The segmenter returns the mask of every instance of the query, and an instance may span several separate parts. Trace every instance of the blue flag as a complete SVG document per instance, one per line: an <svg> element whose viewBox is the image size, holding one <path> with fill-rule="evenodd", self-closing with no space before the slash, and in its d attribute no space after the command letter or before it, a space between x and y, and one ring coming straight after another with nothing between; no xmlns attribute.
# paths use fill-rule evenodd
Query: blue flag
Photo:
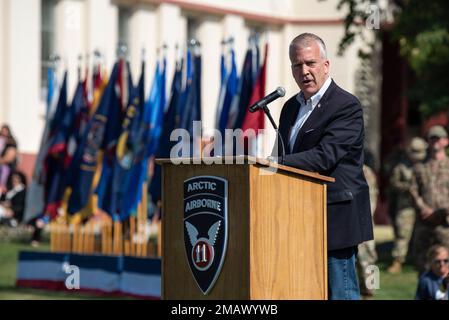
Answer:
<svg viewBox="0 0 449 320"><path fill-rule="evenodd" d="M117 156L117 145L121 136L123 141L128 139L123 136L129 134L129 127L132 123L136 115L137 108L140 102L136 95L128 65L122 58L119 62L119 71L116 86L118 104L113 104L109 110L104 144L105 150L103 160L101 177L96 192L98 196L98 207L107 212L115 219L119 219L120 211L120 195L121 185L126 177L126 173L130 166L130 162L129 158L131 153L125 148L121 149L119 153L119 159ZM127 99L127 106L125 112L122 112L122 102ZM122 167L124 164L126 168Z"/></svg>
<svg viewBox="0 0 449 320"><path fill-rule="evenodd" d="M188 120L189 112L187 104L188 97L190 96L190 92L193 86L193 72L194 74L192 54L189 48L187 51L185 69L186 79L185 86L180 96L178 108L180 115L179 124L179 128L188 129Z"/></svg>
<svg viewBox="0 0 449 320"><path fill-rule="evenodd" d="M194 121L201 121L201 73L202 65L201 56L197 53L193 58L190 49L187 55L187 80L186 87L180 102L183 104L183 108L180 128L187 130L190 136L190 152L187 156L194 157L201 156L194 152L200 148L194 148L194 144L198 144L200 143L194 135L193 127Z"/></svg>
<svg viewBox="0 0 449 320"><path fill-rule="evenodd" d="M52 68L48 68L48 74L47 105L45 119L45 126L41 138L39 149L34 168L32 181L28 189L26 196L26 201L24 217L24 221L29 221L36 217L40 216L44 213L45 205L45 159L48 152L49 144L49 139L50 123L54 112L55 102L59 96L60 89L58 83L55 70Z"/></svg>
<svg viewBox="0 0 449 320"><path fill-rule="evenodd" d="M145 64L142 62L142 68L141 75L138 86L131 94L133 103L131 103L127 109L127 114L123 125L123 129L117 150L117 159L113 181L113 192L117 200L117 210L121 220L126 219L130 214L133 208L136 193L133 189L135 188L133 178L133 174L136 169L140 170L140 165L136 160L136 156L138 149L138 133L141 123L145 96L144 92ZM127 140L126 146L123 145L125 137Z"/></svg>
<svg viewBox="0 0 449 320"><path fill-rule="evenodd" d="M69 132L71 124L74 120L73 112L70 112L67 103L67 73L65 73L62 84L55 113L50 123L50 130L48 151L44 161L45 175L45 206L44 210L45 214L53 218L57 216L59 206L62 199L65 173L65 159Z"/></svg>
<svg viewBox="0 0 449 320"><path fill-rule="evenodd" d="M51 137L55 135L60 127L61 127L63 118L65 113L68 108L67 107L67 72L64 73L63 81L59 95L58 100L55 111L50 121L49 132L49 136Z"/></svg>
<svg viewBox="0 0 449 320"><path fill-rule="evenodd" d="M234 98L237 93L238 85L238 81L237 68L235 58L235 53L233 49L231 52L231 69L229 75L226 80L226 87L224 96L222 109L220 115L219 121L218 128L224 138L224 133L228 123L229 119L229 115L231 107L232 102Z"/></svg>
<svg viewBox="0 0 449 320"><path fill-rule="evenodd" d="M150 127L148 133L148 146L147 157L154 155L157 150L162 129L162 125L163 121L164 111L166 100L166 84L165 86L166 78L166 60L164 57L163 62L163 70L157 69L155 79L146 108L148 108L150 112Z"/></svg>
<svg viewBox="0 0 449 320"><path fill-rule="evenodd" d="M243 124L253 91L257 74L259 69L256 65L257 59L257 52L254 41L250 41L250 46L247 51L244 62L236 95L233 97L229 114L228 122L226 127L233 129L242 129ZM237 145L245 141L237 141L233 146L233 150L225 150L227 155L232 151L232 155L238 155Z"/></svg>
<svg viewBox="0 0 449 320"><path fill-rule="evenodd" d="M255 82L254 71L254 65L253 61L257 58L254 55L253 48L248 48L245 58L239 85L240 86L238 94L238 104L236 103L231 111L231 115L228 121L227 128L237 129L242 127L243 122L249 103Z"/></svg>
<svg viewBox="0 0 449 320"><path fill-rule="evenodd" d="M165 81L165 76L166 62L164 58L163 65L163 70L161 71L160 63L157 64L148 100L144 103L142 115L140 119L140 125L136 135L136 156L132 167L129 173L127 185L128 185L127 194L123 200L121 207L123 213L123 217L127 217L132 212L136 211L142 195L142 187L144 182L147 178L148 158L153 155L157 147L162 125L165 99L165 84L161 83ZM143 92L143 88L139 91Z"/></svg>
<svg viewBox="0 0 449 320"><path fill-rule="evenodd" d="M177 122L179 121L178 106L179 99L182 92L182 62L178 62L172 82L170 98L167 110L164 116L163 127L158 150L156 153L156 158L169 158L171 149L175 143L175 142L170 141L170 136L173 130L177 128L179 124ZM150 183L150 188L151 200L155 205L161 198L161 165L156 164L154 168L154 173Z"/></svg>
<svg viewBox="0 0 449 320"><path fill-rule="evenodd" d="M226 91L226 84L228 76L227 71L225 54L223 53L221 54L220 65L220 87L218 101L216 111L217 109L216 114L215 127L219 129L220 117L223 108L223 104L224 98Z"/></svg>
<svg viewBox="0 0 449 320"><path fill-rule="evenodd" d="M55 70L52 68L48 68L47 73L48 84L47 89L47 97L46 114L46 118L48 118L50 114L50 110L53 99L53 97L55 93L55 86L56 82L55 75Z"/></svg>
<svg viewBox="0 0 449 320"><path fill-rule="evenodd" d="M73 175L71 178L71 185L72 191L68 205L68 210L69 214L73 214L79 211L86 206L92 191L91 188L93 179L98 162L98 153L102 146L104 141L109 108L116 108L120 101L115 88L118 72L118 63L116 63L113 68L109 81L101 99L98 107L94 115L89 123L81 143L77 148L71 164L71 171Z"/></svg>
<svg viewBox="0 0 449 320"><path fill-rule="evenodd" d="M85 130L86 130L88 121L88 103L83 82L79 82L76 89L74 96L72 100L70 111L75 121L71 120L69 135L71 145L68 146L69 149L74 148L79 144L80 144ZM70 155L73 155L74 151L68 150Z"/></svg>
<svg viewBox="0 0 449 320"><path fill-rule="evenodd" d="M124 119L122 123L122 130L118 142L116 155L121 166L126 169L130 169L135 162L136 155L138 150L138 145L137 141L142 117L144 101L144 90L145 64L142 62L141 74L137 88L130 88L130 97L128 106L126 110Z"/></svg>
<svg viewBox="0 0 449 320"><path fill-rule="evenodd" d="M192 137L193 129L193 121L201 121L201 73L202 63L200 55L196 55L192 58L192 54L189 49L187 59L187 70L188 76L186 90L186 98L185 105L181 122L181 128L188 130Z"/></svg>

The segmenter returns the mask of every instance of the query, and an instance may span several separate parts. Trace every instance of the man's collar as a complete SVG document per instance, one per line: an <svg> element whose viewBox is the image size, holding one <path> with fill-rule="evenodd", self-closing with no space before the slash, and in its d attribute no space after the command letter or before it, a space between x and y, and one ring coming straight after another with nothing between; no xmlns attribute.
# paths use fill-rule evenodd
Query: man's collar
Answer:
<svg viewBox="0 0 449 320"><path fill-rule="evenodd" d="M309 100L311 100L312 104L312 108L314 108L318 103L329 87L332 81L331 77L329 75L328 77L318 92L312 96ZM307 101L305 99L303 92L301 92L303 91L299 92L296 98L298 102L302 105L306 105Z"/></svg>

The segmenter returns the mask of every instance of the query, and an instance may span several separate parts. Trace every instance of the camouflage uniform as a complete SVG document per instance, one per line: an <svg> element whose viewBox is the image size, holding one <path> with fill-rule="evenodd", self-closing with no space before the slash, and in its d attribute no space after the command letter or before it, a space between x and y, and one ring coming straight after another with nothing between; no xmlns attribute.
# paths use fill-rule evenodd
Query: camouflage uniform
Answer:
<svg viewBox="0 0 449 320"><path fill-rule="evenodd" d="M447 213L449 208L449 158L441 160L428 159L424 164L417 164L414 168L414 174L412 182L411 191L413 197L418 211L415 226L415 237L413 245L416 266L419 272L425 271L426 253L431 246L435 244L441 244L449 248L449 217ZM423 222L418 212L426 208L431 208L435 210L433 214Z"/></svg>
<svg viewBox="0 0 449 320"><path fill-rule="evenodd" d="M395 241L392 253L394 260L393 265L389 268L389 272L400 272L400 264L404 263L407 255L410 239L412 235L415 221L415 211L412 197L410 193L411 183L412 185L413 169L414 163L420 162L424 160L426 156L428 144L422 138L416 137L411 140L407 150L407 158L403 160L394 167L390 180L390 184L392 192L395 196L394 201L393 223L395 236Z"/></svg>
<svg viewBox="0 0 449 320"><path fill-rule="evenodd" d="M393 226L395 238L394 245L392 252L392 257L401 263L404 263L407 255L410 238L411 238L415 221L415 210L413 204L413 200L410 193L410 188L412 183L413 171L413 163L407 159L395 166L390 181L391 188L394 188L395 198L395 209Z"/></svg>
<svg viewBox="0 0 449 320"><path fill-rule="evenodd" d="M377 254L375 246L375 240L364 242L358 245L357 263L357 267L359 278L360 290L362 295L371 295L374 293L366 287L366 279L367 275L365 271L367 267L376 263L377 259ZM364 164L363 170L365 177L369 187L370 202L371 208L371 214L373 218L376 207L378 197L378 193L377 180L375 175L372 169Z"/></svg>

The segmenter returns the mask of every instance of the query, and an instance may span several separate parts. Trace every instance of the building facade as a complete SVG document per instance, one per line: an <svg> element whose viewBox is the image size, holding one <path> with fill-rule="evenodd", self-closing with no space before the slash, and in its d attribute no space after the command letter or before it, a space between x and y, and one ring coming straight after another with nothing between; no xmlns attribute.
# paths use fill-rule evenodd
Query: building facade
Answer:
<svg viewBox="0 0 449 320"><path fill-rule="evenodd" d="M147 93L150 87L159 49L166 44L167 66L167 86L171 84L176 53L175 47L185 48L188 40L194 38L200 41L203 62L202 81L202 116L205 135L210 134L214 124L219 90L221 41L233 36L238 70L241 70L249 36L256 31L261 35L261 43L269 42L266 93L270 92L280 85L286 88L286 96L271 105L272 115L278 120L283 102L299 91L291 75L288 47L291 40L301 32L311 32L321 36L327 45L330 62L331 77L342 87L355 94L363 92L362 85L368 85L374 97L379 96L379 78L375 77L365 84L361 73L379 74L376 62L370 65L370 70L360 62L357 54L362 43L356 42L341 56L337 56L338 44L344 33L343 19L346 13L336 10L337 0L133 0L1 0L0 6L0 123L10 124L17 139L22 157L22 167L27 171L31 170L34 157L38 150L43 127L46 104L46 71L51 53L61 56L61 70L68 69L68 92L70 101L75 89L80 55L92 57L94 50L101 52L106 69L109 73L116 58L119 43L125 44L135 82L139 75L143 49L145 49ZM365 100L367 136L367 146L376 157L379 149L379 98ZM270 131L264 142L264 153L269 154L275 137L274 131Z"/></svg>

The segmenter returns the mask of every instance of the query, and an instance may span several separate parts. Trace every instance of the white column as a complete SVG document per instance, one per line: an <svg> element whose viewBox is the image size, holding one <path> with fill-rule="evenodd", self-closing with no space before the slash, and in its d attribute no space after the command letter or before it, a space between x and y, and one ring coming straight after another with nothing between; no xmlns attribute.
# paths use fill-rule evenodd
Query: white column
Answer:
<svg viewBox="0 0 449 320"><path fill-rule="evenodd" d="M43 122L41 117L43 109L40 99L40 16L40 1L32 0L2 0L2 24L3 39L2 44L4 68L1 73L3 77L3 97L2 110L5 110L3 120L8 122L18 140L20 152L37 152Z"/></svg>
<svg viewBox="0 0 449 320"><path fill-rule="evenodd" d="M0 123L3 123L7 117L6 115L6 111L7 106L5 100L5 84L4 80L6 68L7 66L5 62L6 58L4 53L6 50L4 33L6 32L7 21L6 20L6 1L0 1L0 70L3 70L0 73Z"/></svg>
<svg viewBox="0 0 449 320"><path fill-rule="evenodd" d="M85 41L86 27L84 2L73 0L63 0L57 3L55 11L55 44L56 52L61 55L63 62L63 68L68 71L68 98L70 102L78 81L78 77L77 73L78 69L78 57L80 54L84 56L87 50Z"/></svg>
<svg viewBox="0 0 449 320"><path fill-rule="evenodd" d="M215 119L220 83L220 60L221 48L220 44L223 31L220 21L216 19L208 19L201 22L197 34L201 44L202 62L202 98L202 118L204 133L205 136L212 136L215 125Z"/></svg>
<svg viewBox="0 0 449 320"><path fill-rule="evenodd" d="M141 5L135 6L130 19L130 27L131 33L129 41L129 58L134 82L136 85L141 73L142 49L145 49L146 53L145 54L146 66L145 89L148 96L149 90L151 83L153 77L156 59L156 49L158 45L156 40L157 34L157 30L155 7L151 5L143 4Z"/></svg>
<svg viewBox="0 0 449 320"><path fill-rule="evenodd" d="M109 0L86 0L86 28L87 46L86 48L91 55L94 50L99 50L104 55L106 68L109 74L111 72L113 64L116 59L116 54L118 43L118 7Z"/></svg>

